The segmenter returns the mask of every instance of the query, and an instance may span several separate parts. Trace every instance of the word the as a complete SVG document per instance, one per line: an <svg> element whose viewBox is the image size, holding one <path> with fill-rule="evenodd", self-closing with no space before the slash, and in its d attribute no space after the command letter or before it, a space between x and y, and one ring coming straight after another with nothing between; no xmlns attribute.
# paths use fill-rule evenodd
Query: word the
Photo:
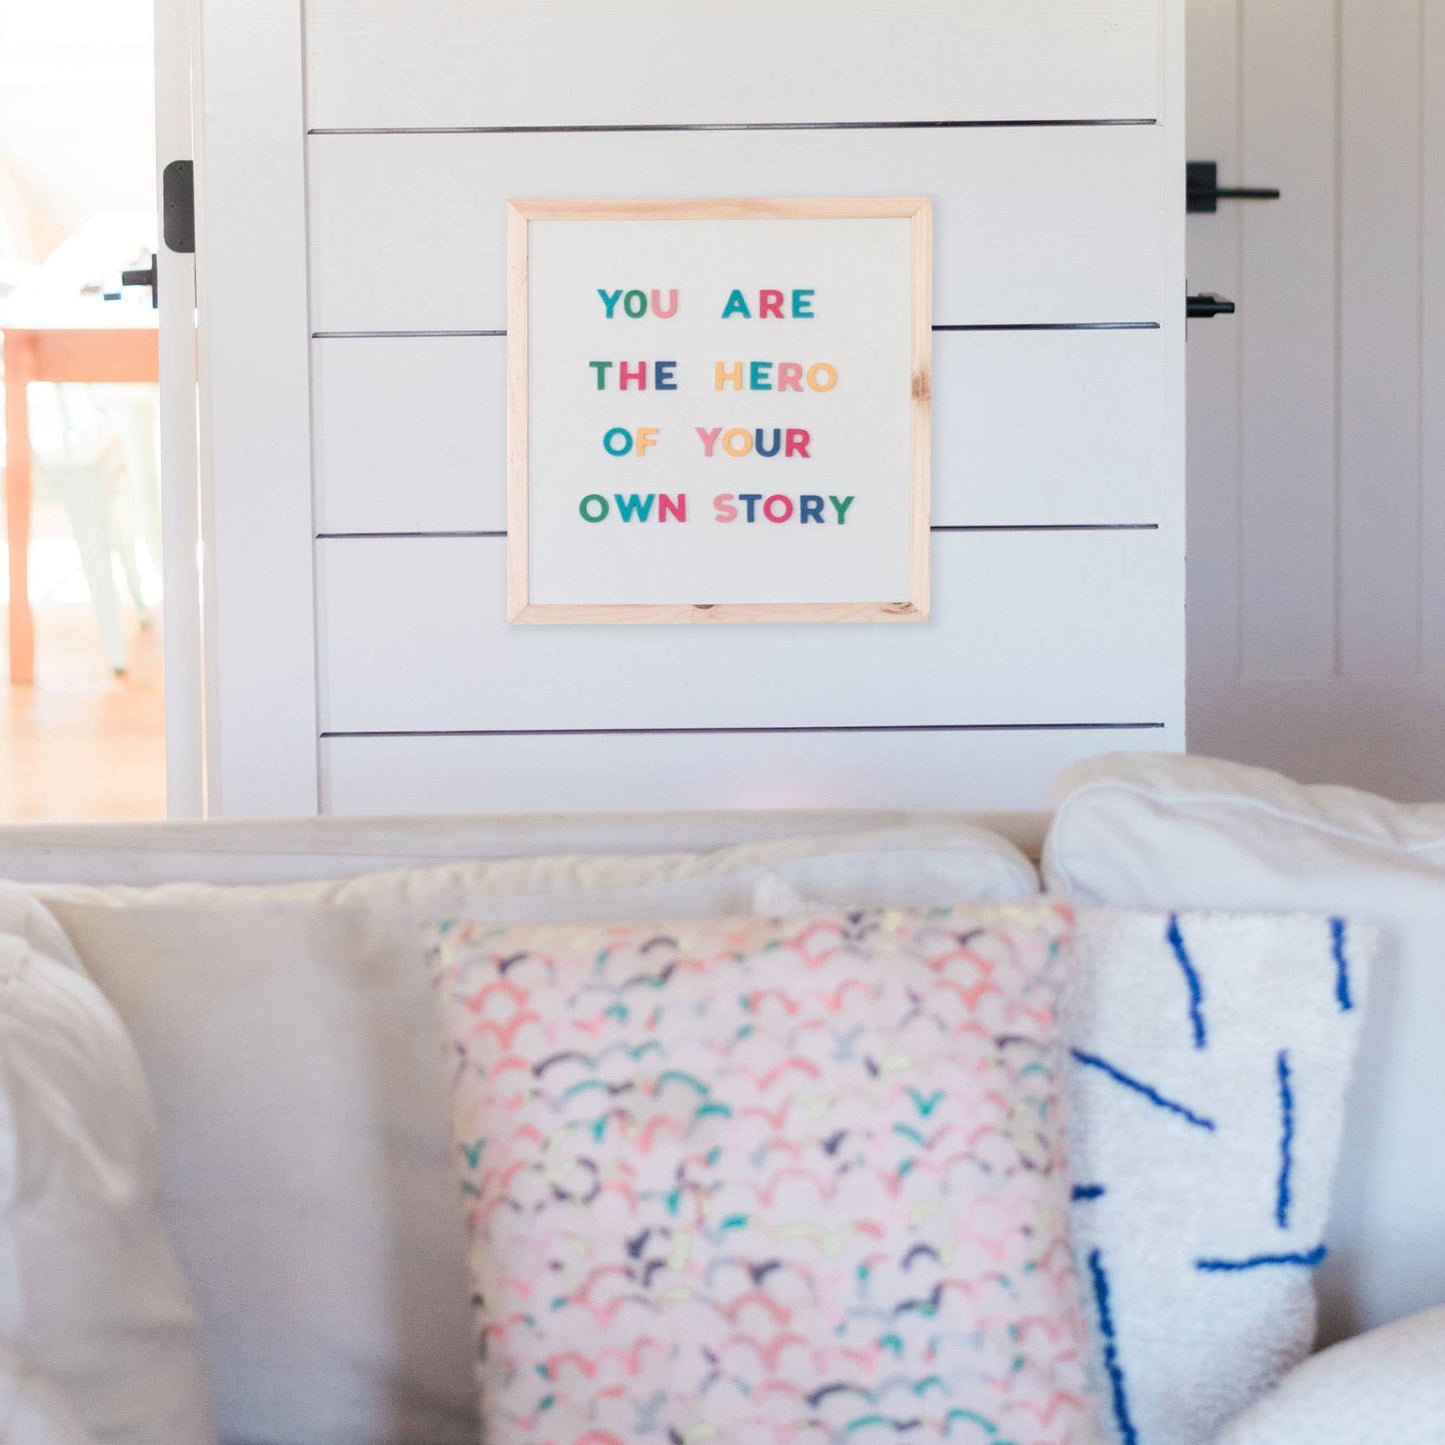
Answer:
<svg viewBox="0 0 1445 1445"><path fill-rule="evenodd" d="M618 390L625 391L631 389L642 391L648 390L648 364L645 360L632 363L624 361L616 363L608 360L595 360L587 363L596 372L596 390L601 391L607 389L609 372L615 364L618 369L616 380ZM678 389L673 373L677 365L676 361L659 361L652 362L653 391L674 391Z"/></svg>

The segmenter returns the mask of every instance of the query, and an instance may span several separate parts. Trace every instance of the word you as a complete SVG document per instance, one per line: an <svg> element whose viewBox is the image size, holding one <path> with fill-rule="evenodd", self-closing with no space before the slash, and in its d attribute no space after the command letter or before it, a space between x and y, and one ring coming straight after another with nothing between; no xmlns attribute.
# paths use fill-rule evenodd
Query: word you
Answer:
<svg viewBox="0 0 1445 1445"><path fill-rule="evenodd" d="M845 525L854 496L843 497L802 494L796 498L782 493L765 496L761 493L720 493L712 498L713 522L727 524L740 520L751 525L762 519L777 525L789 522ZM589 523L602 523L614 514L623 523L673 520L684 523L688 521L687 493L613 494L611 500L595 492L580 499L579 514ZM831 504L832 516L828 516L825 504Z"/></svg>

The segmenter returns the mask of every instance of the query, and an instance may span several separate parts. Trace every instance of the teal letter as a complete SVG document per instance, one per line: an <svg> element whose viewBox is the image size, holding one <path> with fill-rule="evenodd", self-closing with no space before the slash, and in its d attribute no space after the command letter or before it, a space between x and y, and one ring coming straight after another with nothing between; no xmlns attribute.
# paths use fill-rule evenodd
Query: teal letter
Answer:
<svg viewBox="0 0 1445 1445"><path fill-rule="evenodd" d="M609 505L605 498L597 494L590 494L582 499L579 505L579 511L584 520L590 523L598 523L606 518L610 510ZM589 511L589 504L596 504L594 508L596 515ZM600 511L595 510L600 507Z"/></svg>
<svg viewBox="0 0 1445 1445"><path fill-rule="evenodd" d="M739 314L745 318L751 319L751 314L741 291L735 288L731 292L722 315L723 320L735 314Z"/></svg>
<svg viewBox="0 0 1445 1445"><path fill-rule="evenodd" d="M625 522L631 522L634 518L645 523L649 518L656 494L649 494L644 498L640 498L636 493L626 498L619 494L614 494L620 518Z"/></svg>
<svg viewBox="0 0 1445 1445"><path fill-rule="evenodd" d="M812 300L815 293L813 288L792 290L792 317L802 319L813 319Z"/></svg>
<svg viewBox="0 0 1445 1445"><path fill-rule="evenodd" d="M772 390L770 373L774 363L754 361L750 363L749 372L749 381L750 389L757 390Z"/></svg>
<svg viewBox="0 0 1445 1445"><path fill-rule="evenodd" d="M614 364L609 361L592 361L588 363L597 372L597 389L605 390L607 370Z"/></svg>
<svg viewBox="0 0 1445 1445"><path fill-rule="evenodd" d="M607 319L613 319L615 306L622 293L620 289L611 293L605 291L599 288L598 293L606 309Z"/></svg>
<svg viewBox="0 0 1445 1445"><path fill-rule="evenodd" d="M619 427L614 427L605 433L603 440L604 448L610 456L618 457L625 456L632 450L633 442L631 433L627 429ZM621 438L621 447L614 446L614 438Z"/></svg>
<svg viewBox="0 0 1445 1445"><path fill-rule="evenodd" d="M846 521L846 514L854 499L851 495L840 500L838 497L830 495L829 499L832 503L837 514L837 521L839 525L844 525Z"/></svg>

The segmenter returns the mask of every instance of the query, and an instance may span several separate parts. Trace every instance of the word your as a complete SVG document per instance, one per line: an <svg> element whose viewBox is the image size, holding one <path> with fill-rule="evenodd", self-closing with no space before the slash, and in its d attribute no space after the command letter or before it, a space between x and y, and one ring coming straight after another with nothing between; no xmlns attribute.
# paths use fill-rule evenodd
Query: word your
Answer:
<svg viewBox="0 0 1445 1445"><path fill-rule="evenodd" d="M796 518L800 524L811 523L845 525L854 496L843 497L802 494L797 499L785 494L741 494L721 493L712 498L713 521L727 525L740 519L751 525L762 519L775 524L784 524ZM611 502L602 494L590 494L580 499L579 514L589 523L602 523L615 511L622 523L675 520L684 524L688 521L687 496L684 492L673 496L666 494L626 495L614 493ZM833 516L826 515L826 504L831 504Z"/></svg>

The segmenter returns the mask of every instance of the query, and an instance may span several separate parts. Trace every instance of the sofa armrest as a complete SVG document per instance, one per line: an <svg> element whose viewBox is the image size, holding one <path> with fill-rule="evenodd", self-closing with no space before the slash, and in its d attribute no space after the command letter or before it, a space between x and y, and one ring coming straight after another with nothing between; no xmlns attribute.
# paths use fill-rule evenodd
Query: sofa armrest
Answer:
<svg viewBox="0 0 1445 1445"><path fill-rule="evenodd" d="M1393 1445L1437 1445L1445 1436L1445 1310L1439 1308L1387 1325L1321 1352L1288 1374L1277 1388L1236 1419L1220 1438L1217 1445L1357 1445L1363 1441L1389 1441Z"/></svg>

